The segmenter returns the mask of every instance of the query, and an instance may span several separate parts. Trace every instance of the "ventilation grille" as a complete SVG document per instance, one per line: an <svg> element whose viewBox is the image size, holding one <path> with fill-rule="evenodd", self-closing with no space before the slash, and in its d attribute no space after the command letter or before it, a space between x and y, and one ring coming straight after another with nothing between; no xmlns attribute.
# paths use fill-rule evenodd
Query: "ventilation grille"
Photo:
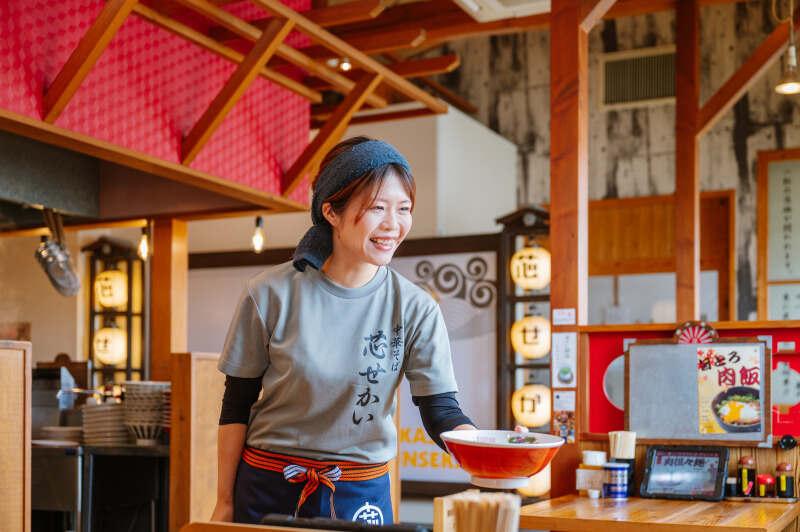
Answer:
<svg viewBox="0 0 800 532"><path fill-rule="evenodd" d="M603 55L601 67L603 77L601 103L605 109L668 103L675 100L675 56L674 47L658 47Z"/></svg>

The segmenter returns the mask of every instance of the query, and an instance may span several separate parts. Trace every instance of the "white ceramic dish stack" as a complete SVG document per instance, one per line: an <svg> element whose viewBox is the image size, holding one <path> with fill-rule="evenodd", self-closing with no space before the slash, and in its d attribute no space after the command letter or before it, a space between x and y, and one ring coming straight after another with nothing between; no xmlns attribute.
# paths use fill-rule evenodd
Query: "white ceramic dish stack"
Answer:
<svg viewBox="0 0 800 532"><path fill-rule="evenodd" d="M162 427L169 429L171 425L171 388L163 391L162 419Z"/></svg>
<svg viewBox="0 0 800 532"><path fill-rule="evenodd" d="M82 433L83 431L81 426L43 426L40 430L40 439L58 441L71 441L80 443L82 439Z"/></svg>
<svg viewBox="0 0 800 532"><path fill-rule="evenodd" d="M121 445L129 443L129 435L124 423L124 416L123 405L118 403L105 403L96 405L86 404L83 408L83 441L84 445L104 446Z"/></svg>
<svg viewBox="0 0 800 532"><path fill-rule="evenodd" d="M124 414L125 424L136 439L137 446L151 446L156 445L163 428L163 417L165 392L170 390L171 383L154 381L126 381L124 385L125 389Z"/></svg>

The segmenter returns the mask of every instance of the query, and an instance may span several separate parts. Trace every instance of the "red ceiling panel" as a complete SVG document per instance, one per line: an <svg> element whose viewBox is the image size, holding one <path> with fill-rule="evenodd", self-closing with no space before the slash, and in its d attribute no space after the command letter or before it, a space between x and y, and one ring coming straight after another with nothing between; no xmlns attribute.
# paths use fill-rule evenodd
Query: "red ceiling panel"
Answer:
<svg viewBox="0 0 800 532"><path fill-rule="evenodd" d="M179 162L182 137L188 132L233 71L236 66L131 14L127 19L56 122L59 126L172 162ZM261 78L257 78L192 164L193 168L270 193L279 193L281 177L307 144L309 131L309 102ZM101 0L9 0L0 3L0 107L35 118L41 118L43 94L104 5ZM264 16L256 7L245 1L227 8L246 19ZM287 4L300 11L308 9L311 0L287 0ZM307 45L307 38L298 34L291 34L288 42L296 46ZM292 196L306 202L306 187Z"/></svg>

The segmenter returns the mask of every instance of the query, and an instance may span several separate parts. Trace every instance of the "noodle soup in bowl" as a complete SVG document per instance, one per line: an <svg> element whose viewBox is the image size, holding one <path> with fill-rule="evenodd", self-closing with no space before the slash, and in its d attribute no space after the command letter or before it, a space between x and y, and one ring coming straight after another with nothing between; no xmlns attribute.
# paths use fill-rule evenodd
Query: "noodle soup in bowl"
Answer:
<svg viewBox="0 0 800 532"><path fill-rule="evenodd" d="M471 484L482 487L504 489L512 489L526 486L529 478L544 469L551 461L564 442L562 437L540 433L522 433L504 430L461 430L445 432L441 436L448 450L464 470L471 475Z"/></svg>

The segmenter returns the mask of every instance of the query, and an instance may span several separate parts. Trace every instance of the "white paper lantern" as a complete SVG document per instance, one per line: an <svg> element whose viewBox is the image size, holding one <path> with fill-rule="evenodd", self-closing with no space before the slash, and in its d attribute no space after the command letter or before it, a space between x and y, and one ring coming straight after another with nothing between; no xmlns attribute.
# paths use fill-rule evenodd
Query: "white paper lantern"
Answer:
<svg viewBox="0 0 800 532"><path fill-rule="evenodd" d="M127 275L123 272L119 270L105 270L97 275L94 285L95 295L96 300L104 307L119 307L127 304L128 300L127 279Z"/></svg>
<svg viewBox="0 0 800 532"><path fill-rule="evenodd" d="M551 393L550 388L544 385L536 384L529 384L521 387L513 393L511 401L512 411L515 419L518 423L527 427L537 427L542 426L550 422L551 418Z"/></svg>
<svg viewBox="0 0 800 532"><path fill-rule="evenodd" d="M550 352L551 346L551 328L549 320L543 317L537 316L527 316L515 322L511 327L510 336L511 342L513 349L527 359L537 359L545 356Z"/></svg>
<svg viewBox="0 0 800 532"><path fill-rule="evenodd" d="M93 343L94 353L96 360L107 366L114 366L126 362L126 334L124 330L110 327L106 327L96 331Z"/></svg>
<svg viewBox="0 0 800 532"><path fill-rule="evenodd" d="M545 495L551 490L551 468L549 463L543 470L529 478L528 485L517 490L521 495L528 497L540 497Z"/></svg>
<svg viewBox="0 0 800 532"><path fill-rule="evenodd" d="M539 247L526 247L516 252L512 257L510 261L510 272L513 282L519 287L525 290L530 290L543 289L550 283L551 277L551 258L550 254L546 249Z"/></svg>

